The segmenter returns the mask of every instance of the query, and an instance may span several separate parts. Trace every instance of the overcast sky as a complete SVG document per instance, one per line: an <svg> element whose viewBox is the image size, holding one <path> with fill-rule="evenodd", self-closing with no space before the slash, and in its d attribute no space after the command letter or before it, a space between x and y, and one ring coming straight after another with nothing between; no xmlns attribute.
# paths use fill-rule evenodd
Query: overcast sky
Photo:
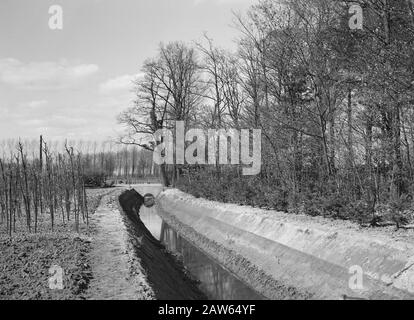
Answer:
<svg viewBox="0 0 414 320"><path fill-rule="evenodd" d="M237 32L232 26L232 11L245 12L255 0L58 0L0 0L0 139L17 138L33 138L43 133L48 139L65 139L104 140L116 135L119 130L116 120L117 115L132 104L131 79L138 74L144 60L154 55L159 43L177 40L188 42L200 39L204 31L222 47L233 48ZM48 24L50 15L48 11L51 5L60 5L63 9L63 30L51 30Z"/></svg>

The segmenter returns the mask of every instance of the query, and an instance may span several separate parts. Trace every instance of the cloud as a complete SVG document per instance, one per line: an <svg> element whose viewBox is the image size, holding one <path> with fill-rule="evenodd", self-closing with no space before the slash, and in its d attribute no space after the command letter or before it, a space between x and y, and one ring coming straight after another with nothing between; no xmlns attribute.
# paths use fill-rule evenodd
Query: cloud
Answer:
<svg viewBox="0 0 414 320"><path fill-rule="evenodd" d="M7 109L5 106L0 105L0 117L4 117L8 115L9 113L8 107Z"/></svg>
<svg viewBox="0 0 414 320"><path fill-rule="evenodd" d="M104 94L109 94L122 92L127 93L125 92L130 92L134 87L133 81L143 76L143 74L138 74L132 75L126 74L128 75L124 75L113 78L106 81L100 85L100 92Z"/></svg>
<svg viewBox="0 0 414 320"><path fill-rule="evenodd" d="M34 109L42 107L46 105L47 105L48 101L46 100L39 100L35 101L31 101L23 104L23 106L25 106L31 109Z"/></svg>
<svg viewBox="0 0 414 320"><path fill-rule="evenodd" d="M100 69L96 64L72 64L66 60L62 60L58 62L35 62L25 63L13 58L7 58L5 59L0 59L0 82L9 85L21 88L30 89L42 89L47 90L65 88L74 84L85 78L94 74Z"/></svg>
<svg viewBox="0 0 414 320"><path fill-rule="evenodd" d="M18 125L23 126L35 127L50 128L48 129L55 128L65 129L81 128L88 124L88 120L83 118L77 117L68 117L60 115L54 115L48 118L36 119L22 119L18 120Z"/></svg>

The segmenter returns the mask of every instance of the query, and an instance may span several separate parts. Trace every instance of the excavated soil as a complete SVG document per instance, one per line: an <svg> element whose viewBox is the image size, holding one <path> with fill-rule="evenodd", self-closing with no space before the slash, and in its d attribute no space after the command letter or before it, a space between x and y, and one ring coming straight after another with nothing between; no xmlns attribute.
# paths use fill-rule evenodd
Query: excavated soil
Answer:
<svg viewBox="0 0 414 320"><path fill-rule="evenodd" d="M93 216L91 220L93 239L89 256L93 273L93 278L90 283L87 298L93 300L150 300L154 299L154 293L147 283L145 275L129 243L129 236L121 213L118 206L118 200L119 194L124 190L118 189L102 199L101 203Z"/></svg>
<svg viewBox="0 0 414 320"><path fill-rule="evenodd" d="M185 269L175 257L169 253L163 245L156 239L151 234L139 218L139 209L143 202L143 197L134 190L130 190L123 193L119 198L119 202L125 215L124 219L128 233L129 241L139 262L148 283L152 290L155 299L160 300L205 300L206 296L198 289L197 282L192 279Z"/></svg>

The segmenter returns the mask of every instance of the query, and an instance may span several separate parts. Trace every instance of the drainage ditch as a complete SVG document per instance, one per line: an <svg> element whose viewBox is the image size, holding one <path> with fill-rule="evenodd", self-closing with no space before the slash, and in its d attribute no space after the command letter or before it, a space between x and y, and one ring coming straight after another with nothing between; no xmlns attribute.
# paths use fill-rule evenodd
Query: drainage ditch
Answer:
<svg viewBox="0 0 414 320"><path fill-rule="evenodd" d="M141 260L141 264L145 271L149 283L154 291L157 299L178 300L184 299L199 300L209 299L214 300L261 300L265 298L240 280L232 273L186 239L158 215L155 208L148 209L143 206L144 198L134 190L130 190L123 193L120 197L120 204L126 216L127 229L137 257Z"/></svg>

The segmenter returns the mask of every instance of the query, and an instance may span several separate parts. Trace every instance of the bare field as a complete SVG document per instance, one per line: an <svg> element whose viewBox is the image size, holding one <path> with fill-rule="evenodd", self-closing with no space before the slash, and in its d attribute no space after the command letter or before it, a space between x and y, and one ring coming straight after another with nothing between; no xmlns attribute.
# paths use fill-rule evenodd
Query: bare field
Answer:
<svg viewBox="0 0 414 320"><path fill-rule="evenodd" d="M73 223L56 223L54 232L49 231L48 219L44 218L44 223L39 223L40 228L37 234L25 234L24 221L16 221L16 232L11 239L0 229L0 245L0 300L30 299L43 300L79 300L84 299L90 281L93 276L89 259L89 254L91 250L91 242L90 233L85 226L80 235L74 231ZM49 270L53 265L57 265L64 269L64 290L49 290ZM87 192L91 215L96 209L102 197L110 191L104 189L92 189Z"/></svg>

